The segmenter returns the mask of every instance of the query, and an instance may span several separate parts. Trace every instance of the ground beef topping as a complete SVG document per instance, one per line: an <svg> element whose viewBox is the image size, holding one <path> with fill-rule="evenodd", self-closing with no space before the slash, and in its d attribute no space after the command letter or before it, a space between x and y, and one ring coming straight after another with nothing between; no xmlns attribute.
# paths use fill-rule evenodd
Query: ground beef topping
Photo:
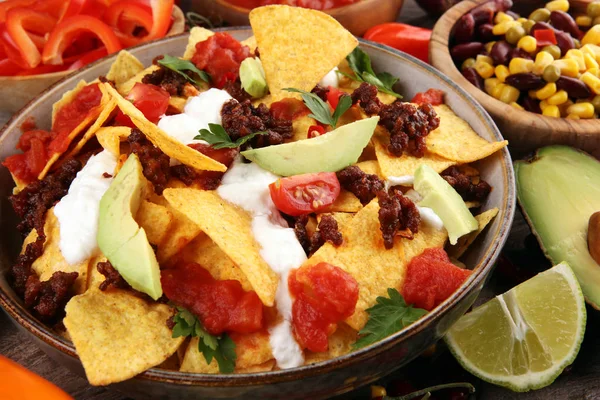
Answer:
<svg viewBox="0 0 600 400"><path fill-rule="evenodd" d="M491 187L487 182L476 177L471 177L460 171L459 167L453 166L440 173L442 177L460 194L464 201L481 201L485 200L491 191ZM479 179L477 183L474 183L475 179Z"/></svg>
<svg viewBox="0 0 600 400"><path fill-rule="evenodd" d="M184 76L170 69L158 64L158 61L164 57L161 55L153 60L154 65L158 66L158 68L149 74L145 75L142 79L142 83L155 85L160 87L166 91L172 96L180 96L184 95L184 88L189 82ZM185 73L192 73L190 70Z"/></svg>
<svg viewBox="0 0 600 400"><path fill-rule="evenodd" d="M43 254L43 250L46 237L42 226L42 230L36 230L38 235L35 241L28 244L23 253L19 255L15 263L11 268L10 275L12 282L12 286L16 293L22 296L25 296L25 302L30 304L34 302L30 294L29 296L25 295L32 290L27 287L29 277L33 274L32 267L33 262Z"/></svg>
<svg viewBox="0 0 600 400"><path fill-rule="evenodd" d="M104 291L110 288L127 289L131 287L122 277L119 273L112 265L109 261L104 262L98 262L96 266L97 271L105 277L105 279L99 286L100 291Z"/></svg>
<svg viewBox="0 0 600 400"><path fill-rule="evenodd" d="M179 179L188 186L195 184L204 190L215 190L220 184L224 173L216 171L197 171L185 165L171 166L171 174L175 177ZM232 164L239 151L238 149L225 148L223 149L215 149L206 144L198 143L189 145L189 146L207 156L212 158L228 167Z"/></svg>
<svg viewBox="0 0 600 400"><path fill-rule="evenodd" d="M248 101L252 100L252 96L243 89L241 85L241 81L238 79L234 81L227 81L224 86L223 90L227 91L228 94L240 103L248 100Z"/></svg>
<svg viewBox="0 0 600 400"><path fill-rule="evenodd" d="M25 300L25 304L27 308L33 309L39 318L45 321L53 321L60 319L64 316L64 308L67 303L74 294L72 287L79 275L77 272L66 273L66 272L57 271L46 281L40 282L38 276L32 272L29 276L26 285Z"/></svg>
<svg viewBox="0 0 600 400"><path fill-rule="evenodd" d="M312 254L316 252L321 246L327 242L331 243L337 247L343 243L343 239L342 235L339 231L337 222L333 216L328 214L322 215L318 228L311 237L310 253Z"/></svg>
<svg viewBox="0 0 600 400"><path fill-rule="evenodd" d="M397 101L389 105L383 104L377 97L377 87L367 83L362 83L352 94L353 104L359 103L368 115L380 115L379 124L387 129L390 134L390 142L388 146L388 151L395 156L400 156L406 151L413 156L422 157L426 149L425 137L433 130L439 127L440 120L432 105L427 103L417 106L410 103Z"/></svg>
<svg viewBox="0 0 600 400"><path fill-rule="evenodd" d="M377 192L383 190L384 184L382 180L375 174L367 174L358 167L356 166L350 166L341 171L337 172L337 177L342 187L355 195L361 202L364 205L368 204L375 197Z"/></svg>
<svg viewBox="0 0 600 400"><path fill-rule="evenodd" d="M324 87L320 85L316 85L311 92L311 93L315 94L324 101L326 102L327 100L327 94L329 93L329 89Z"/></svg>
<svg viewBox="0 0 600 400"><path fill-rule="evenodd" d="M311 241L306 227L309 220L308 215L300 215L295 221L294 225L294 230L296 237L306 253L309 254L310 252Z"/></svg>
<svg viewBox="0 0 600 400"><path fill-rule="evenodd" d="M222 119L222 125L233 141L254 132L265 131L268 133L263 135L258 135L249 142L253 148L257 148L281 144L287 139L292 137L293 133L292 123L292 119L275 118L269 109L264 103L255 108L249 100L241 102L230 100L223 107L221 111Z"/></svg>
<svg viewBox="0 0 600 400"><path fill-rule="evenodd" d="M401 192L397 190L392 190L388 192L382 190L377 193L380 208L379 213L380 229L382 233L385 249L391 249L394 244L394 236L399 235L406 238L413 239L413 235L417 233L420 222L420 214L414 203L407 197L403 196Z"/></svg>
<svg viewBox="0 0 600 400"><path fill-rule="evenodd" d="M159 149L152 144L138 128L133 128L128 138L128 141L131 147L131 151L138 156L143 169L143 175L154 185L154 189L157 194L161 195L166 186L170 176L170 158Z"/></svg>
<svg viewBox="0 0 600 400"><path fill-rule="evenodd" d="M12 195L9 199L16 214L21 218L21 222L17 226L18 230L25 235L34 228L43 233L46 211L67 194L69 186L76 176L77 172L82 169L82 162L72 159L64 162L54 173L46 176L43 180L33 182L16 195Z"/></svg>

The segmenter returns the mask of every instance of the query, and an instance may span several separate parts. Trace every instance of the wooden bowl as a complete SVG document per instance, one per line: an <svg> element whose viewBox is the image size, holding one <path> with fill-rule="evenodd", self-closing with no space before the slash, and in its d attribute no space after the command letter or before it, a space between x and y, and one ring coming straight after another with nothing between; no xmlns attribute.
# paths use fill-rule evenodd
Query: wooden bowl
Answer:
<svg viewBox="0 0 600 400"><path fill-rule="evenodd" d="M475 7L489 0L466 0L459 3L446 12L438 21L434 27L429 50L429 58L432 65L451 78L454 82L467 91L480 102L493 118L504 136L510 143L512 149L516 150L518 154L524 154L544 145L555 144L565 144L582 149L600 158L600 120L574 120L548 117L533 113L519 110L496 99L471 84L456 67L450 55L448 46L452 29L459 18ZM516 0L515 5L516 11L530 12L545 2ZM571 0L571 9L584 10L589 1L577 0Z"/></svg>
<svg viewBox="0 0 600 400"><path fill-rule="evenodd" d="M357 36L362 36L369 27L382 23L395 21L402 7L404 0L363 0L346 6L325 10L323 11L336 19L347 29L353 34ZM212 22L219 24L225 22L234 26L249 25L248 15L251 9L236 6L229 3L225 0L191 0L192 9L204 16L208 17Z"/></svg>
<svg viewBox="0 0 600 400"><path fill-rule="evenodd" d="M0 110L12 113L17 111L48 87L64 77L76 71L71 70L63 71L39 75L6 77L0 75ZM173 23L167 35L168 36L180 34L184 32L185 28L185 17L182 11L179 7L175 6L172 11Z"/></svg>

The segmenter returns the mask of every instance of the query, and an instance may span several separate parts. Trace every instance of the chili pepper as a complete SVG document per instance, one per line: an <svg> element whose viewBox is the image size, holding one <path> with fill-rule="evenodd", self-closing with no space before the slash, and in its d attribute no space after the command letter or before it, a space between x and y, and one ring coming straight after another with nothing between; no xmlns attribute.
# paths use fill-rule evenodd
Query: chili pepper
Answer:
<svg viewBox="0 0 600 400"><path fill-rule="evenodd" d="M364 38L370 40L390 46L414 56L425 62L428 62L428 49L431 36L431 30L400 23L384 23L371 28L365 33Z"/></svg>

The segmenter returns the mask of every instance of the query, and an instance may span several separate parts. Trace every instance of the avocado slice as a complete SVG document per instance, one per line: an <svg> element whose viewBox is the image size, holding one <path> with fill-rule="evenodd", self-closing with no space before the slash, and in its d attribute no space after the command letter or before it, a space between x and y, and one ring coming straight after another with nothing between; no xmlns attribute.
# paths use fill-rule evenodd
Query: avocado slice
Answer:
<svg viewBox="0 0 600 400"><path fill-rule="evenodd" d="M258 59L249 57L242 61L239 71L242 88L254 98L260 98L266 95L268 91L268 88L264 70L261 61Z"/></svg>
<svg viewBox="0 0 600 400"><path fill-rule="evenodd" d="M514 166L516 175L518 199L529 225L536 236L546 256L555 264L565 261L571 266L577 277L587 301L595 308L600 308L600 267L589 253L587 242L587 229L590 216L600 209L600 162L583 152L566 146L557 146L541 148L531 160L515 162Z"/></svg>
<svg viewBox="0 0 600 400"><path fill-rule="evenodd" d="M134 289L147 294L156 300L162 296L162 290L160 282L160 269L153 250L148 241L144 229L139 226L134 218L140 205L146 181L142 173L142 168L137 155L131 154L100 201L98 232L97 238L99 247L102 252L121 275Z"/></svg>
<svg viewBox="0 0 600 400"><path fill-rule="evenodd" d="M336 172L356 162L369 142L377 125L379 117L371 117L342 126L326 134L313 138L277 145L243 151L242 155L272 173L282 176L289 176L307 173L322 172Z"/></svg>
<svg viewBox="0 0 600 400"><path fill-rule="evenodd" d="M444 226L448 232L450 243L454 245L460 237L473 231L478 229L478 223L469 210L461 197L452 186L430 167L426 165L420 165L415 172L413 188L424 198L418 204L418 206L432 208L443 222Z"/></svg>

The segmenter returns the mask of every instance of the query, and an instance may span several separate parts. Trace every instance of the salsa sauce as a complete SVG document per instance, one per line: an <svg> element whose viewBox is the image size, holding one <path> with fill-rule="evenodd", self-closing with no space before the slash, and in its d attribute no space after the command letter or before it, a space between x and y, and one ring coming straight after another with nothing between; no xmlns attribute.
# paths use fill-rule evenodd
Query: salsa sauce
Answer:
<svg viewBox="0 0 600 400"><path fill-rule="evenodd" d="M320 10L326 10L344 6L358 2L360 0L225 0L229 3L244 8L251 9L257 7L268 5L280 4Z"/></svg>

